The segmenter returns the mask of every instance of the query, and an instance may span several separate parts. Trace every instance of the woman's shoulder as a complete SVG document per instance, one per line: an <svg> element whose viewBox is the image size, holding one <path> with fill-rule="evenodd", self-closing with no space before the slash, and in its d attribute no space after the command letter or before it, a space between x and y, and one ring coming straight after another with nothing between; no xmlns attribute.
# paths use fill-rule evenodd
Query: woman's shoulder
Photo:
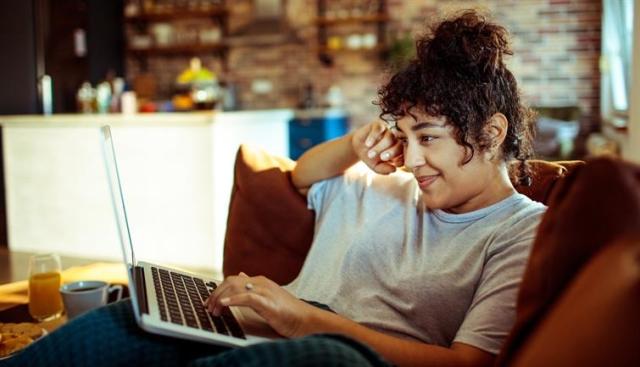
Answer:
<svg viewBox="0 0 640 367"><path fill-rule="evenodd" d="M527 247L532 244L539 224L547 208L544 204L533 200L522 194L518 193L513 196L513 205L509 206L504 214L502 219L496 226L495 240L492 247L495 252L517 243L527 244Z"/></svg>
<svg viewBox="0 0 640 367"><path fill-rule="evenodd" d="M514 211L519 212L526 216L535 216L544 214L547 208L547 206L542 203L533 200L527 196L521 193L515 193L513 197L515 204L513 207Z"/></svg>
<svg viewBox="0 0 640 367"><path fill-rule="evenodd" d="M525 195L518 193L517 196L517 204L513 206L512 211L509 217L510 226L513 226L516 234L520 231L528 234L536 231L539 224L547 209L547 206L531 199Z"/></svg>
<svg viewBox="0 0 640 367"><path fill-rule="evenodd" d="M536 229L547 208L544 204L533 200L525 195L517 193L510 198L511 204L504 207L501 221L500 219L502 230L507 231L513 230L515 233L524 232L529 232Z"/></svg>

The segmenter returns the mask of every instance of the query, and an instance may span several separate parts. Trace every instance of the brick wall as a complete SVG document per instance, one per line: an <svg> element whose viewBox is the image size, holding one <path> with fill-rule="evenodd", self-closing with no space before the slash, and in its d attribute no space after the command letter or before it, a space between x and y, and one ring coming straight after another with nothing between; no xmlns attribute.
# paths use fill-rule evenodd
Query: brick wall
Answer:
<svg viewBox="0 0 640 367"><path fill-rule="evenodd" d="M526 100L533 106L557 106L578 105L584 113L583 126L588 129L599 124L599 76L598 63L600 44L601 2L593 0L499 0L485 1L387 0L387 6L391 19L387 26L389 35L408 31L415 35L422 31L426 22L458 10L475 7L488 11L496 21L506 26L511 32L515 55L508 60L508 64L518 80ZM331 84L340 86L354 125L365 123L376 117L379 111L372 103L376 98L377 88L386 78L387 64L374 51L355 51L336 54L331 67L324 66L317 58L317 30L314 21L317 9L316 0L288 0L286 9L290 26L295 38L282 44L266 46L240 46L231 48L224 77L238 86L241 108L294 108L300 99L300 92L307 83L312 83L319 103ZM159 84L170 82L187 63L188 57L157 58L149 64L151 71L159 76ZM251 0L228 1L232 13L229 22L231 33L246 24L251 13ZM272 88L268 93L257 93L251 87L257 81L270 83ZM205 65L219 69L214 58L205 58ZM330 0L331 6L354 3L352 1ZM137 68L129 63L128 78L134 77Z"/></svg>

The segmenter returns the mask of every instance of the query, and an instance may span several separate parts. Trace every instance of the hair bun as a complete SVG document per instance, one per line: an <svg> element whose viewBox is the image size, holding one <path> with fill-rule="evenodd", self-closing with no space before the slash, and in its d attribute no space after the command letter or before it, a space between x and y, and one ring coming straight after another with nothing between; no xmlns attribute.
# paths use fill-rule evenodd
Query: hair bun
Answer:
<svg viewBox="0 0 640 367"><path fill-rule="evenodd" d="M431 65L455 69L464 73L489 73L493 74L500 68L504 67L503 54L512 54L508 40L508 33L504 27L487 21L484 16L480 15L474 11L465 11L464 13L452 20L443 21L436 28L431 30L431 35L418 44L418 58L425 62L425 66Z"/></svg>

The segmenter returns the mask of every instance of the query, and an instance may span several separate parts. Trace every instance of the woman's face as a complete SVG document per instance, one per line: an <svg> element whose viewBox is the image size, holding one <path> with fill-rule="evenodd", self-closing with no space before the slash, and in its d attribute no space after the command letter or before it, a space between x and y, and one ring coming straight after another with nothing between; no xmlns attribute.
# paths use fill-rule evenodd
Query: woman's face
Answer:
<svg viewBox="0 0 640 367"><path fill-rule="evenodd" d="M476 149L473 157L469 162L464 163L471 151L456 142L453 125L447 123L445 117L435 117L419 112L412 112L413 116L408 114L397 122L396 136L403 145L404 166L412 171L423 194L423 200L429 209L441 209L455 213L469 212L492 204L504 198L514 191L512 187L505 187L504 178L500 179L500 163L489 158L489 154L480 152Z"/></svg>

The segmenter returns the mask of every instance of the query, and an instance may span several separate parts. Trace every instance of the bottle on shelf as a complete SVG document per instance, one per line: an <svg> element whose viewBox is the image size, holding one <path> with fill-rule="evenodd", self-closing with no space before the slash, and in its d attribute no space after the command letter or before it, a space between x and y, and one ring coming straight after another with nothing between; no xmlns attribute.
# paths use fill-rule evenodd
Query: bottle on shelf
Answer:
<svg viewBox="0 0 640 367"><path fill-rule="evenodd" d="M112 95L111 86L108 81L100 82L96 88L96 107L98 113L104 114L108 112L110 108L111 104L111 99Z"/></svg>
<svg viewBox="0 0 640 367"><path fill-rule="evenodd" d="M138 112L138 105L136 92L131 90L125 90L122 94L120 100L121 110L122 114L129 115L134 114Z"/></svg>
<svg viewBox="0 0 640 367"><path fill-rule="evenodd" d="M110 112L121 112L121 97L125 89L125 83L124 79L120 77L115 77L112 82L112 96L110 108Z"/></svg>
<svg viewBox="0 0 640 367"><path fill-rule="evenodd" d="M76 94L77 107L78 111L82 113L89 114L95 112L96 96L96 92L95 90L88 81L84 81L78 90Z"/></svg>

